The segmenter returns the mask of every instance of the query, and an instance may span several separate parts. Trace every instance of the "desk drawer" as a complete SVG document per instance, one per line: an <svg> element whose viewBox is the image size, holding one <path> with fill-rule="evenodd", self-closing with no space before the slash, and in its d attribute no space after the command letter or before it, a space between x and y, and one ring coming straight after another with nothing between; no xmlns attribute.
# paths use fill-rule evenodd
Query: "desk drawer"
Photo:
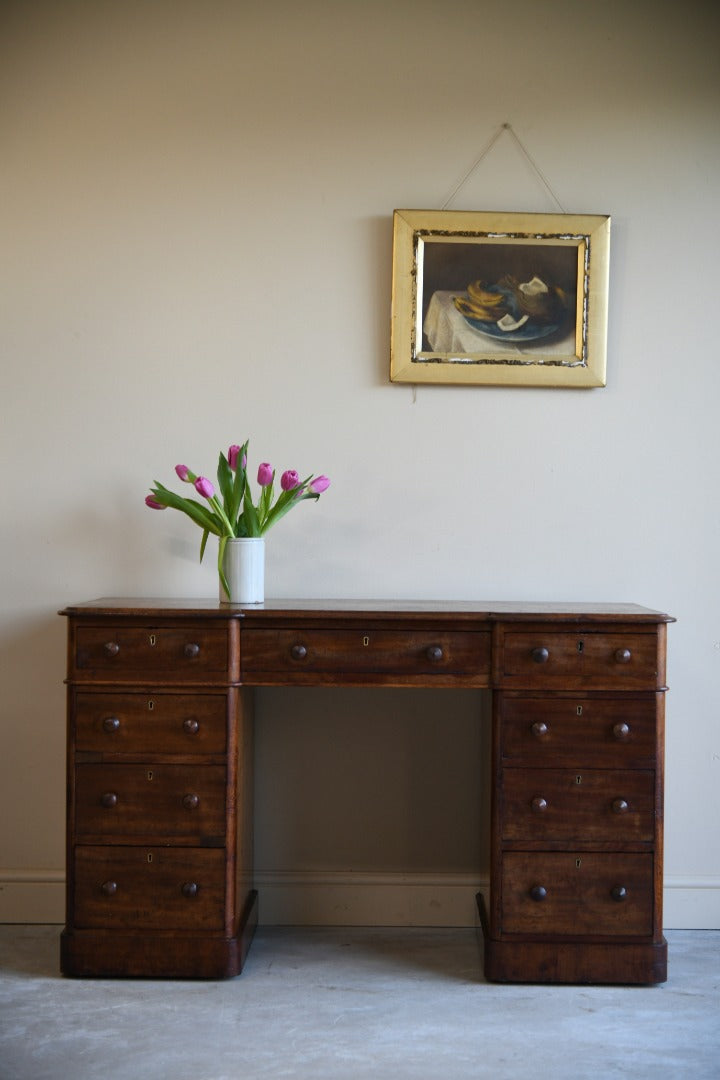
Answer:
<svg viewBox="0 0 720 1080"><path fill-rule="evenodd" d="M574 685L626 688L655 688L658 681L658 641L656 633L561 632L541 629L534 631L504 631L500 675L506 686L513 682L525 686L540 685L550 687L564 683L569 689Z"/></svg>
<svg viewBox="0 0 720 1080"><path fill-rule="evenodd" d="M226 769L221 765L163 765L149 764L81 764L76 767L76 837L83 842L101 843L107 840L125 843L142 842L144 838L206 846L219 846L224 843L226 828Z"/></svg>
<svg viewBox="0 0 720 1080"><path fill-rule="evenodd" d="M77 692L75 700L75 737L77 750L113 754L161 753L168 754L221 754L225 752L227 723L227 697L223 694L206 694L138 693L119 691L112 693Z"/></svg>
<svg viewBox="0 0 720 1080"><path fill-rule="evenodd" d="M225 921L224 851L187 848L118 847L78 847L74 859L75 924L78 928L153 929L222 929Z"/></svg>
<svg viewBox="0 0 720 1080"><path fill-rule="evenodd" d="M658 705L655 693L641 696L520 695L507 693L498 695L500 722L501 757L507 763L560 766L564 765L625 768L641 765L654 765L656 753L656 714Z"/></svg>
<svg viewBox="0 0 720 1080"><path fill-rule="evenodd" d="M648 935L652 933L653 915L653 856L649 854L514 852L504 854L502 872L502 932L508 933L561 935L566 936L591 935Z"/></svg>
<svg viewBox="0 0 720 1080"><path fill-rule="evenodd" d="M135 680L165 678L180 682L195 682L213 676L224 675L228 669L228 636L225 627L206 627L195 625L154 626L146 623L129 624L123 623L112 625L79 625L76 632L74 664L78 672L106 680Z"/></svg>
<svg viewBox="0 0 720 1080"><path fill-rule="evenodd" d="M261 675L268 682L291 683L296 679L300 681L309 674L330 674L341 680L343 675L379 674L430 678L457 673L468 677L488 675L490 663L490 632L459 632L444 630L402 630L249 629L242 633L242 664L243 678Z"/></svg>
<svg viewBox="0 0 720 1080"><path fill-rule="evenodd" d="M651 842L654 836L654 772L649 770L577 770L504 768L502 775L502 798L504 808L502 834L504 840L589 842L602 841L630 842L634 841Z"/></svg>

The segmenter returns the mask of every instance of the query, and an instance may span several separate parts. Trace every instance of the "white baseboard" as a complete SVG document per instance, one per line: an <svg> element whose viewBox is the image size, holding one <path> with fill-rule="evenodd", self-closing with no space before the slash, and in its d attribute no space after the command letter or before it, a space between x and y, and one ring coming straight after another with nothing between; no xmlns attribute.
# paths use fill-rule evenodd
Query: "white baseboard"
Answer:
<svg viewBox="0 0 720 1080"><path fill-rule="evenodd" d="M461 874L400 874L273 872L256 872L255 883L259 893L259 922L268 925L298 925L473 926L477 923L476 893L488 889L487 879Z"/></svg>
<svg viewBox="0 0 720 1080"><path fill-rule="evenodd" d="M0 923L35 923L40 924L65 923L65 871L44 869L26 870L0 869Z"/></svg>
<svg viewBox="0 0 720 1080"><path fill-rule="evenodd" d="M697 929L720 930L720 876L707 876L695 878L666 876L664 880L663 901L663 924L666 929Z"/></svg>
<svg viewBox="0 0 720 1080"><path fill-rule="evenodd" d="M488 878L461 874L350 873L258 871L255 880L260 896L260 923L267 925L298 925L475 926L477 922L475 893L488 890ZM65 893L64 872L60 870L0 870L0 923L63 924L65 915ZM700 877L667 877L664 888L664 926L669 929L720 929L720 876Z"/></svg>

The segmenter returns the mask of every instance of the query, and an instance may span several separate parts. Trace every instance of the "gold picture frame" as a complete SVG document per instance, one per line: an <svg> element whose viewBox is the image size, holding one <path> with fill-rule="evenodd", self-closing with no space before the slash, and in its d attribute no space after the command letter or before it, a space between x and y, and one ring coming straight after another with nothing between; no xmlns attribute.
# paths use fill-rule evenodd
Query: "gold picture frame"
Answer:
<svg viewBox="0 0 720 1080"><path fill-rule="evenodd" d="M593 215L395 210L393 224L393 259L390 381L412 383L534 386L587 388L605 386L609 260L610 216Z"/></svg>

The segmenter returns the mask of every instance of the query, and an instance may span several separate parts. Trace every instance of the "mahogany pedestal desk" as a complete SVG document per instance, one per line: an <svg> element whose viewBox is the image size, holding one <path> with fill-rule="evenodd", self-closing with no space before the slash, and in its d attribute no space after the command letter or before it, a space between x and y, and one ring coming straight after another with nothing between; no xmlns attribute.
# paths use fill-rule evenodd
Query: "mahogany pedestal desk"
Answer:
<svg viewBox="0 0 720 1080"><path fill-rule="evenodd" d="M61 943L61 971L71 976L228 977L240 973L258 918L252 859L253 686L392 686L480 688L493 694L490 900L478 896L486 978L500 982L657 983L666 979L667 946L662 931L662 811L666 625L670 616L634 605L276 601L246 608L207 601L103 599L68 608L68 727L67 920Z"/></svg>

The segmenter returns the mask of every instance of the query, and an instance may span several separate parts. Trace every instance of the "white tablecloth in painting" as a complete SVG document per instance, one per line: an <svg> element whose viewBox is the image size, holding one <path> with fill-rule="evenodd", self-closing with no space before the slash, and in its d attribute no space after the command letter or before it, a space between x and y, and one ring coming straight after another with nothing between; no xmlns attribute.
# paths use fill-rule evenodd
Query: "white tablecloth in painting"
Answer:
<svg viewBox="0 0 720 1080"><path fill-rule="evenodd" d="M453 297L461 294L450 291L436 291L432 296L424 322L423 329L433 352L442 353L457 353L461 355L504 353L513 353L530 357L534 354L556 357L567 357L569 363L575 359L575 332L573 328L562 338L549 341L543 339L533 342L512 342L486 335L472 327L454 305Z"/></svg>

